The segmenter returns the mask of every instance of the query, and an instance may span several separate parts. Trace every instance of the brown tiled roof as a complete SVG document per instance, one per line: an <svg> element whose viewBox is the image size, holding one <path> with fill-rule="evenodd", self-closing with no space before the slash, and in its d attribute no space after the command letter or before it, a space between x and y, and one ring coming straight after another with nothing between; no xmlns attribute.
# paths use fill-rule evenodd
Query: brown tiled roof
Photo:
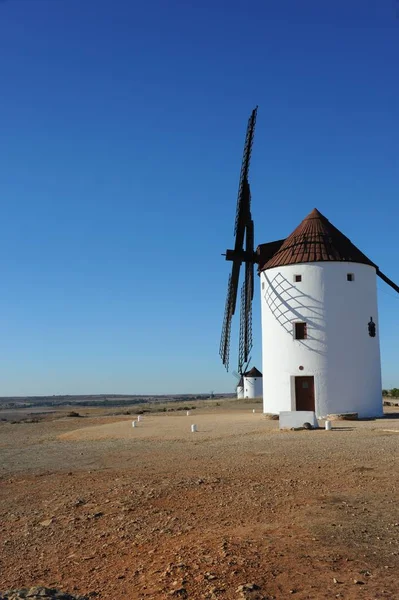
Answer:
<svg viewBox="0 0 399 600"><path fill-rule="evenodd" d="M258 268L259 272L265 264L271 259L280 248L285 241L285 239L281 239L283 240L279 240L259 245L256 250L257 256Z"/></svg>
<svg viewBox="0 0 399 600"><path fill-rule="evenodd" d="M322 261L342 261L366 264L378 267L365 255L343 234L322 215L317 209L313 209L310 213L283 243L265 264L259 263L259 271L279 266Z"/></svg>
<svg viewBox="0 0 399 600"><path fill-rule="evenodd" d="M253 367L250 371L243 373L244 377L251 377L255 378L256 377L262 377L262 373L255 367Z"/></svg>

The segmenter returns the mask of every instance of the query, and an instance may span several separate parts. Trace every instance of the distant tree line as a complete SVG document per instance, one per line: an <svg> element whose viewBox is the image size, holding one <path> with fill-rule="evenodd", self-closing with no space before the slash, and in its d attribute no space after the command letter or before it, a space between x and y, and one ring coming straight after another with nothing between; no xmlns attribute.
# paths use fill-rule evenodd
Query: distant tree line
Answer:
<svg viewBox="0 0 399 600"><path fill-rule="evenodd" d="M383 389L382 392L383 397L386 397L399 398L399 388L392 388L391 390Z"/></svg>

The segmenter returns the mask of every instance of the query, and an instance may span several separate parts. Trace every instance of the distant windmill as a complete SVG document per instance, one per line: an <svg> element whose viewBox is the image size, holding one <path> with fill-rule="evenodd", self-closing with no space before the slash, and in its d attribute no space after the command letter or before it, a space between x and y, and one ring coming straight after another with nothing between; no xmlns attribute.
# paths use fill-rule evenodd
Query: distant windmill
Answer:
<svg viewBox="0 0 399 600"><path fill-rule="evenodd" d="M341 412L357 412L361 418L382 414L381 375L378 323L376 274L399 294L399 286L392 281L318 210L314 209L287 238L259 245L254 252L254 226L251 214L251 196L248 177L257 113L255 107L248 121L239 185L235 223L235 249L226 251L225 258L233 263L228 285L219 354L228 371L232 319L235 313L241 264L245 264L244 281L241 290L241 304L238 358L238 373L243 375L252 345L252 308L254 263L258 265L260 281L262 321L263 404L264 412L278 413L283 410L314 410L318 417Z"/></svg>
<svg viewBox="0 0 399 600"><path fill-rule="evenodd" d="M244 381L243 374L238 374L237 371L233 371L233 376L237 379L236 388L237 399L244 398Z"/></svg>

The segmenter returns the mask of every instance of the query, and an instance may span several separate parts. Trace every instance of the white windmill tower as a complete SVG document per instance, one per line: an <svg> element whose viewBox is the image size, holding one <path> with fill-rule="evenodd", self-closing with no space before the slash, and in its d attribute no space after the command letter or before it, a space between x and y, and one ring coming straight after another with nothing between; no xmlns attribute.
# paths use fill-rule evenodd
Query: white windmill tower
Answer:
<svg viewBox="0 0 399 600"><path fill-rule="evenodd" d="M264 385L264 412L276 413L285 410L313 410L319 418L329 414L355 412L361 417L370 417L382 414L381 371L378 320L376 275L381 275L379 268L315 208L276 251L275 242L271 251L268 243L258 247L259 269L261 284L262 340ZM394 289L399 289L388 280Z"/></svg>
<svg viewBox="0 0 399 600"><path fill-rule="evenodd" d="M251 317L253 286L253 264L258 263L261 288L263 387L264 412L273 413L288 410L314 410L319 418L334 413L357 412L360 418L382 415L381 373L378 324L376 275L399 293L399 287L381 272L378 267L315 208L288 238L260 245L254 253L253 246L253 222L251 217L248 173L257 109L254 109L249 120L237 203L235 249L226 251L226 259L233 262L228 288L220 349L223 362L228 369L231 323L235 310L240 267L245 262L245 276L241 297L239 357L239 370L247 359L252 345Z"/></svg>
<svg viewBox="0 0 399 600"><path fill-rule="evenodd" d="M252 399L261 397L263 392L262 379L263 381L262 374L256 367L252 367L249 371L244 372L243 377L243 397L246 398Z"/></svg>
<svg viewBox="0 0 399 600"><path fill-rule="evenodd" d="M237 384L236 389L237 395L237 399L241 399L244 398L244 383L243 376L241 376Z"/></svg>
<svg viewBox="0 0 399 600"><path fill-rule="evenodd" d="M245 372L248 367L248 366L250 359L249 357L247 364L245 366L241 366L240 373L236 372L238 371L233 371L232 373L237 380L236 389L237 399L242 399L245 397L244 392L244 385L245 387L244 378Z"/></svg>

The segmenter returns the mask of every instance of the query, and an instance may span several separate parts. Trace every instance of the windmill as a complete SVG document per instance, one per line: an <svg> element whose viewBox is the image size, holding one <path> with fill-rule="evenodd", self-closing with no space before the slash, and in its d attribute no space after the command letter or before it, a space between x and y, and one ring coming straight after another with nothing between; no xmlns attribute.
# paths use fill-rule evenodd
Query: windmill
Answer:
<svg viewBox="0 0 399 600"><path fill-rule="evenodd" d="M243 374L239 375L236 370L232 372L233 375L236 379L235 392L238 399L240 399L244 397L244 379Z"/></svg>
<svg viewBox="0 0 399 600"><path fill-rule="evenodd" d="M225 256L227 261L232 261L232 269L228 281L227 294L220 345L220 356L227 370L229 369L231 326L236 307L241 264L245 262L245 269L244 280L241 288L240 303L240 319L238 365L239 376L242 377L244 370L244 365L249 363L249 356L252 346L252 304L254 288L254 264L256 260L256 255L254 251L254 226L251 213L251 196L248 178L257 114L257 106L252 112L248 121L239 184L234 231L235 237L234 250L226 250Z"/></svg>
<svg viewBox="0 0 399 600"><path fill-rule="evenodd" d="M229 370L231 327L236 308L241 266L245 264L244 278L241 289L238 359L238 374L243 376L252 346L252 312L254 265L257 262L261 288L263 385L264 412L276 413L288 410L313 410L319 418L329 414L343 412L356 412L362 417L371 417L382 413L381 382L376 275L399 294L399 286L390 279L318 210L314 209L287 238L259 245L254 251L254 226L251 213L251 196L248 177L257 113L257 106L250 115L246 135L239 184L234 232L235 236L234 250L226 250L225 259L232 262L232 269L229 277L220 345L220 355L225 368Z"/></svg>

